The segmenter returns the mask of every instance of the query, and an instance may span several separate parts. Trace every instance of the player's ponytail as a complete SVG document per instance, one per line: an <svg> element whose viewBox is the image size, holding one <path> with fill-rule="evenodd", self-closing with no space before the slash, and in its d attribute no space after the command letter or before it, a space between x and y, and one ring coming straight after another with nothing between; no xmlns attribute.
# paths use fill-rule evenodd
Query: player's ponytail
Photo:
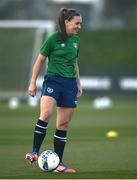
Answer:
<svg viewBox="0 0 137 180"><path fill-rule="evenodd" d="M61 38L62 42L65 42L67 39L67 35L65 25L65 18L67 11L67 9L63 8L61 8L59 14L58 22L61 33Z"/></svg>
<svg viewBox="0 0 137 180"><path fill-rule="evenodd" d="M74 16L80 16L80 15L76 10L72 9L61 8L59 12L58 22L61 33L61 40L62 42L66 42L68 37L67 32L66 34L65 20L71 21L72 20Z"/></svg>

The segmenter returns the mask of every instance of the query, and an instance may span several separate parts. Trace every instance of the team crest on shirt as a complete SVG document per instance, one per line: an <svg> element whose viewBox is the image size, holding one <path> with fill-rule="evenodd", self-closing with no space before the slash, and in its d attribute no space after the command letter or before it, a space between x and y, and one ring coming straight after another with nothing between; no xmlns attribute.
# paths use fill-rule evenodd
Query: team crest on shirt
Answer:
<svg viewBox="0 0 137 180"><path fill-rule="evenodd" d="M52 88L48 87L47 90L48 93L52 93L54 90Z"/></svg>
<svg viewBox="0 0 137 180"><path fill-rule="evenodd" d="M73 45L73 47L77 49L78 48L78 44L74 42Z"/></svg>

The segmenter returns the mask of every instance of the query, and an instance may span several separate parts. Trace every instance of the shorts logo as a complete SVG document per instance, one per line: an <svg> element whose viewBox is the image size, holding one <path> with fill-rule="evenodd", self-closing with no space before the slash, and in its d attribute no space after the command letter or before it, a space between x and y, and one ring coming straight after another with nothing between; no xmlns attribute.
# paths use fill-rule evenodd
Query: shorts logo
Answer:
<svg viewBox="0 0 137 180"><path fill-rule="evenodd" d="M48 93L52 93L54 90L52 88L48 87L47 90Z"/></svg>
<svg viewBox="0 0 137 180"><path fill-rule="evenodd" d="M77 101L75 101L76 106L77 105Z"/></svg>

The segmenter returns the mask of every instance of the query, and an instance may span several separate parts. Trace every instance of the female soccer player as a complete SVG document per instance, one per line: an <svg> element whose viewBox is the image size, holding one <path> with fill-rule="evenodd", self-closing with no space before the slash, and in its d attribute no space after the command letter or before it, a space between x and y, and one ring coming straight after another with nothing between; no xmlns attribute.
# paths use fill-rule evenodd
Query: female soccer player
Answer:
<svg viewBox="0 0 137 180"><path fill-rule="evenodd" d="M79 51L80 42L79 38L77 34L81 28L82 19L80 14L73 9L68 9L62 8L59 13L58 21L60 30L52 34L44 43L40 50L40 53L37 58L33 68L31 81L28 90L28 94L34 97L36 94L36 81L42 64L48 56L48 66L46 75L44 79L41 98L40 101L40 115L35 127L34 135L33 148L32 153L26 153L26 159L31 163L37 161L40 147L46 135L47 126L48 126L54 105L57 104L57 112L56 129L54 137L54 150L58 155L60 159L60 163L54 172L76 172L75 170L67 167L62 161L65 146L67 139L67 133L68 127L73 115L74 109L77 104L77 100L82 94L82 90L80 82L79 73L79 69L77 60Z"/></svg>

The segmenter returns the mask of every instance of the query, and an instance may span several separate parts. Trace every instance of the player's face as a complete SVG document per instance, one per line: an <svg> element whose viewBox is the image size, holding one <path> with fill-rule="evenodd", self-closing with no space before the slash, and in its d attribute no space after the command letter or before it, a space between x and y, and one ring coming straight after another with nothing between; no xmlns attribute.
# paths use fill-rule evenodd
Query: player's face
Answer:
<svg viewBox="0 0 137 180"><path fill-rule="evenodd" d="M77 34L80 30L81 29L82 17L80 16L74 16L73 19L69 20L71 21L65 20L66 30L67 34L69 35L73 34Z"/></svg>

